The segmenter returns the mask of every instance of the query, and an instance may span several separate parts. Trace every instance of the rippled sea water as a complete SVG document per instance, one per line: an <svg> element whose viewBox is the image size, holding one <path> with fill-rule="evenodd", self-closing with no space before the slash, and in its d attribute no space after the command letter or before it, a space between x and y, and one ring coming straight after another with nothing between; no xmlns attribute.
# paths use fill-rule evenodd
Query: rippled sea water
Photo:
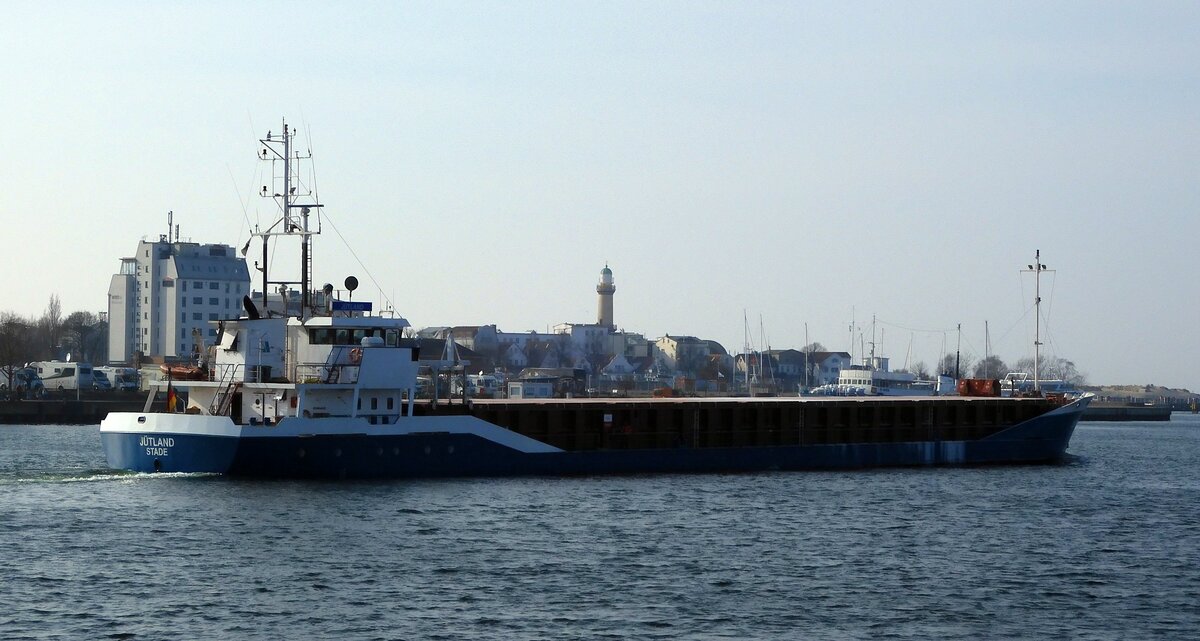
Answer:
<svg viewBox="0 0 1200 641"><path fill-rule="evenodd" d="M0 639L977 639L1200 639L1200 419L1178 412L1170 423L1081 423L1071 444L1067 465L786 473L368 482L262 482L210 476L122 474L105 471L97 427L0 426Z"/></svg>

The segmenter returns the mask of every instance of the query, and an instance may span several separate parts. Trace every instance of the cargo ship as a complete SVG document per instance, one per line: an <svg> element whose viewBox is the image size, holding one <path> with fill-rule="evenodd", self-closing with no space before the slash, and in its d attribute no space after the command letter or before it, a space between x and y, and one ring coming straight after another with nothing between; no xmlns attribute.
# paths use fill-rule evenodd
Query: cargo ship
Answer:
<svg viewBox="0 0 1200 641"><path fill-rule="evenodd" d="M564 399L431 401L417 399L419 344L404 335L409 322L397 316L373 315L370 303L335 300L332 286L312 288L309 215L321 205L301 202L292 187L291 129L284 123L283 134L262 139L264 159L274 155L283 165L280 221L253 236L262 241L262 266L269 265L269 241L295 240L301 248L300 281L271 280L264 267L261 302L245 299L245 316L220 321L202 376L159 383L167 402L158 402L153 388L141 412L112 412L101 423L101 441L109 467L140 472L197 472L272 478L374 478L758 471L944 465L1052 463L1064 458L1072 433L1090 398L917 397ZM280 311L273 311L265 292L292 284L300 285L299 309L291 310L284 295Z"/></svg>

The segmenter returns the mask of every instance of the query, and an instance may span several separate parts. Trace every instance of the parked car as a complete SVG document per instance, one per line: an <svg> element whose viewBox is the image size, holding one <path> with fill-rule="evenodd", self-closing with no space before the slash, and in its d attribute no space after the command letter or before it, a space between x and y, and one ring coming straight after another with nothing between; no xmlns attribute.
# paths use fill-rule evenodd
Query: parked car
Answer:
<svg viewBox="0 0 1200 641"><path fill-rule="evenodd" d="M104 372L94 369L93 372L93 389L101 391L110 391L114 388Z"/></svg>

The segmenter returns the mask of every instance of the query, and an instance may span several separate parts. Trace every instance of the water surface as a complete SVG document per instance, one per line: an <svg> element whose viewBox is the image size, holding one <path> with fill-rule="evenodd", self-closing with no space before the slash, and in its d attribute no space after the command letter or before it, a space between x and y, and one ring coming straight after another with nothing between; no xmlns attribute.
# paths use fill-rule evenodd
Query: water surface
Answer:
<svg viewBox="0 0 1200 641"><path fill-rule="evenodd" d="M0 638L110 639L722 639L1197 638L1200 626L1200 419L1178 412L1170 423L1081 423L1071 444L1072 461L1064 465L785 473L369 482L241 481L218 476L130 474L105 470L97 427L0 426Z"/></svg>

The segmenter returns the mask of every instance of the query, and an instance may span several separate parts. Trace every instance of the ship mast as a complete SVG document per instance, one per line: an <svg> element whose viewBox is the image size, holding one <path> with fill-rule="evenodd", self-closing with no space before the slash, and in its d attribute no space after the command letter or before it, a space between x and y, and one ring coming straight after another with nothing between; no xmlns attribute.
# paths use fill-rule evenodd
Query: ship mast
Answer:
<svg viewBox="0 0 1200 641"><path fill-rule="evenodd" d="M1045 265L1040 262L1040 250L1035 250L1035 262L1027 266L1027 269L1021 271L1029 271L1034 273L1035 277L1035 339L1034 344L1035 352L1034 357L1033 388L1035 393L1040 392L1040 375L1039 371L1040 363L1040 347L1042 344L1040 340L1040 305L1041 301L1040 292L1040 276L1043 271L1049 271Z"/></svg>
<svg viewBox="0 0 1200 641"><path fill-rule="evenodd" d="M263 309L267 310L268 293L271 284L280 285L284 314L287 315L287 304L286 285L298 285L301 293L300 317L307 317L313 309L312 293L312 259L311 252L312 236L321 232L310 227L310 215L313 209L322 208L311 191L297 193L300 184L297 165L303 160L311 159L311 154L302 157L293 150L293 139L296 134L295 129L289 126L284 118L282 135L275 135L269 131L266 138L258 140L262 146L258 156L261 161L282 162L282 191L277 193L264 184L259 196L273 198L280 208L281 218L264 231L257 230L251 235L262 237L262 265ZM300 238L300 281L270 280L268 273L268 242L271 236L291 236Z"/></svg>

